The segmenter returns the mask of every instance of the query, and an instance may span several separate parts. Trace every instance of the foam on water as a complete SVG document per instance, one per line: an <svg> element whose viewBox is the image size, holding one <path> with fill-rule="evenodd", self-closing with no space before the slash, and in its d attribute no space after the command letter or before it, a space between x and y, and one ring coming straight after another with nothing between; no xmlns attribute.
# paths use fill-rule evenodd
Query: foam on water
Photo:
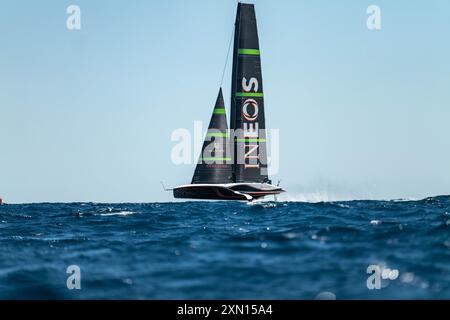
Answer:
<svg viewBox="0 0 450 320"><path fill-rule="evenodd" d="M340 195L333 193L325 191L321 191L317 192L292 194L290 193L284 193L278 196L278 201L283 202L299 202L310 203L331 202L336 202L351 201L358 200L357 198L350 196Z"/></svg>
<svg viewBox="0 0 450 320"><path fill-rule="evenodd" d="M103 213L98 214L101 216L126 216L135 214L134 212L130 211L121 211L119 212Z"/></svg>

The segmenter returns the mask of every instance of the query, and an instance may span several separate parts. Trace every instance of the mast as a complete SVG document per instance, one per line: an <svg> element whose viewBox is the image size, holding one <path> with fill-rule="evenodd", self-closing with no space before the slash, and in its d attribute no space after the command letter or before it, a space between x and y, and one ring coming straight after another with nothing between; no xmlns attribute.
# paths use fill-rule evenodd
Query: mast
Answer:
<svg viewBox="0 0 450 320"><path fill-rule="evenodd" d="M220 88L213 112L197 166L196 167L191 184L223 184L232 182L231 177L231 158L229 148L229 135L222 89Z"/></svg>
<svg viewBox="0 0 450 320"><path fill-rule="evenodd" d="M268 182L265 122L264 107L264 100L259 41L258 36L255 10L253 4L238 3L234 39L233 60L231 110L230 129L234 132L233 141L233 154L232 177L234 182Z"/></svg>

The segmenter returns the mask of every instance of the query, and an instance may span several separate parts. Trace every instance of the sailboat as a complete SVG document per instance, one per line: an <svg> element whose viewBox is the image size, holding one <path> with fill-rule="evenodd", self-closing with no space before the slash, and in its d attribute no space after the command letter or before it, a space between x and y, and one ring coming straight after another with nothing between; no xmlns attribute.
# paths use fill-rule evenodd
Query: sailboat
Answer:
<svg viewBox="0 0 450 320"><path fill-rule="evenodd" d="M264 106L264 98L262 78L260 52L254 4L238 3L234 34L234 38L230 126L228 126L222 88L220 88L203 146L201 154L192 179L191 184L179 186L173 189L174 198L221 200L245 200L250 201L271 195L275 196L285 191L281 187L272 184L268 176Z"/></svg>

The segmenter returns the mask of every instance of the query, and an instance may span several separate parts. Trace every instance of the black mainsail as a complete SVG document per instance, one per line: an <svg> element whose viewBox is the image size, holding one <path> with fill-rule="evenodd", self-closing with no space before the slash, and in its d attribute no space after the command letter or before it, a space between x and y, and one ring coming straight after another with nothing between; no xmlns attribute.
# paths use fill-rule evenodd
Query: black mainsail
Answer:
<svg viewBox="0 0 450 320"><path fill-rule="evenodd" d="M174 187L173 192L175 198L194 199L227 200L245 200L250 201L270 195L275 196L285 191L280 187L272 185L268 178L267 167L266 138L264 108L264 101L259 43L254 5L239 3L235 25L233 60L230 131L228 127L221 88L219 93L199 160L191 184Z"/></svg>
<svg viewBox="0 0 450 320"><path fill-rule="evenodd" d="M222 89L220 88L208 129L203 145L197 166L193 175L192 184L222 184L232 182L231 178L232 174L231 169L231 159L229 147L229 134L226 115L226 111L223 98Z"/></svg>
<svg viewBox="0 0 450 320"><path fill-rule="evenodd" d="M264 99L259 42L254 4L238 3L234 40L231 107L231 121L230 128L234 133L233 182L252 182L263 183L268 181L264 104Z"/></svg>

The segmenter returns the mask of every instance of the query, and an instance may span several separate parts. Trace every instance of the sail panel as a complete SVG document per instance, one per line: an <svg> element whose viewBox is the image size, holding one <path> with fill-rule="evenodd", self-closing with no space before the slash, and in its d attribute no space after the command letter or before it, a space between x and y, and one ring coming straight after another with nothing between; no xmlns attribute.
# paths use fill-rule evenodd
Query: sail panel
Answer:
<svg viewBox="0 0 450 320"><path fill-rule="evenodd" d="M229 134L222 89L220 89L213 112L203 146L199 161L196 167L191 184L222 184L232 182L231 178L232 174L231 169L232 160L229 147Z"/></svg>
<svg viewBox="0 0 450 320"><path fill-rule="evenodd" d="M232 91L231 104L231 116L230 127L234 133L233 140L233 182L268 182L267 167L266 136L265 128L264 99L261 64L259 42L254 4L239 3L236 18L233 57Z"/></svg>

